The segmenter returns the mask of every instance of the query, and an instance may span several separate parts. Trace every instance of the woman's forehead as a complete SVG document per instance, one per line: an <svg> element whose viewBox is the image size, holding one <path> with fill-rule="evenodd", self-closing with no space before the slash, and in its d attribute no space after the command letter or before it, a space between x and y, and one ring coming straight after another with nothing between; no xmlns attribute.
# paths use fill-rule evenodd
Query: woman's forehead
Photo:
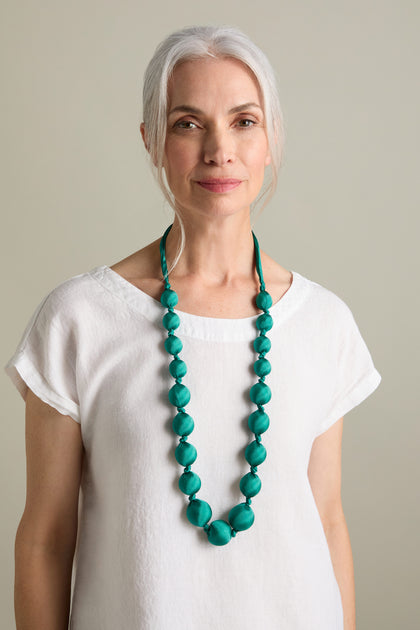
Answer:
<svg viewBox="0 0 420 630"><path fill-rule="evenodd" d="M261 105L260 87L251 70L239 60L232 58L202 58L182 62L176 66L168 83L168 104L170 108L184 104L185 99L192 99L201 101L204 106L207 98L222 99L227 102L231 100L233 106L243 102L255 102Z"/></svg>

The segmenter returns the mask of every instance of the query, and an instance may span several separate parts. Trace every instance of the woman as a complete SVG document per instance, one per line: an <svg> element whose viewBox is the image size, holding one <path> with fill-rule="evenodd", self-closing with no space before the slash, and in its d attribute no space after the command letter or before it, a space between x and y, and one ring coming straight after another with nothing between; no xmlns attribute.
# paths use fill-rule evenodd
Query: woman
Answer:
<svg viewBox="0 0 420 630"><path fill-rule="evenodd" d="M68 627L75 630L240 628L350 630L355 627L354 586L351 549L340 497L340 456L343 416L377 388L380 378L348 306L332 292L294 271L288 271L260 250L251 230L250 207L274 189L282 151L282 120L272 69L262 52L235 28L187 28L168 37L157 50L146 71L141 133L159 182L176 213L172 227L161 238L113 266L102 266L67 281L52 291L38 307L7 370L26 401L28 479L27 500L16 538L16 614L18 630ZM73 558L75 571L74 595L69 605ZM271 189L264 189L264 177L271 172Z"/></svg>

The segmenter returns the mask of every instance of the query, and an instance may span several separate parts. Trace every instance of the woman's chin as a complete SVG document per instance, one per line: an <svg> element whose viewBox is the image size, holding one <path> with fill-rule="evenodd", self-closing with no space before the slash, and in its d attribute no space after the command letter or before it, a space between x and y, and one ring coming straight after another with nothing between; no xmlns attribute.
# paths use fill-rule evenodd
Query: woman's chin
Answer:
<svg viewBox="0 0 420 630"><path fill-rule="evenodd" d="M226 200L220 199L211 203L205 203L194 205L194 207L188 206L178 206L182 218L185 219L190 216L200 216L210 218L214 218L231 217L236 215L241 216L250 213L250 205L234 205Z"/></svg>

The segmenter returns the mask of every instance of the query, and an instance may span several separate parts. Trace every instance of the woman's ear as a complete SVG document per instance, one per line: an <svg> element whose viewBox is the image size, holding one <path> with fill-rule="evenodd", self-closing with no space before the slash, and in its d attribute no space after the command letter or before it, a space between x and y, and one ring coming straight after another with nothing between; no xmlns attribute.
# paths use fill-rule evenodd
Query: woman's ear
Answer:
<svg viewBox="0 0 420 630"><path fill-rule="evenodd" d="M144 122L143 121L140 125L140 130L143 141L146 149L150 156L150 146L146 127ZM154 158L153 161L154 166L156 166L156 162Z"/></svg>
<svg viewBox="0 0 420 630"><path fill-rule="evenodd" d="M144 122L141 122L140 127L140 129L141 135L146 149L149 153L149 145L148 141L146 128Z"/></svg>

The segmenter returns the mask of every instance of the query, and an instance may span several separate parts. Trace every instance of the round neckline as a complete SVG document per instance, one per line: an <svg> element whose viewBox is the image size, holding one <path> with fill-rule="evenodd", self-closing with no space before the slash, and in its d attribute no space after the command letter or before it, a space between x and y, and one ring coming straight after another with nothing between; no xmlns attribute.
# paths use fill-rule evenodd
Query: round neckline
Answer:
<svg viewBox="0 0 420 630"><path fill-rule="evenodd" d="M229 341L255 337L256 329L255 324L258 314L242 318L220 318L203 316L186 312L175 308L181 319L179 334L203 339ZM159 301L136 286L105 264L91 270L89 274L106 289L128 305L130 309L140 313L151 321L160 323L165 310ZM269 309L274 321L273 329L286 319L298 304L301 295L304 282L304 277L294 270L290 270L292 274L292 283L281 298Z"/></svg>

